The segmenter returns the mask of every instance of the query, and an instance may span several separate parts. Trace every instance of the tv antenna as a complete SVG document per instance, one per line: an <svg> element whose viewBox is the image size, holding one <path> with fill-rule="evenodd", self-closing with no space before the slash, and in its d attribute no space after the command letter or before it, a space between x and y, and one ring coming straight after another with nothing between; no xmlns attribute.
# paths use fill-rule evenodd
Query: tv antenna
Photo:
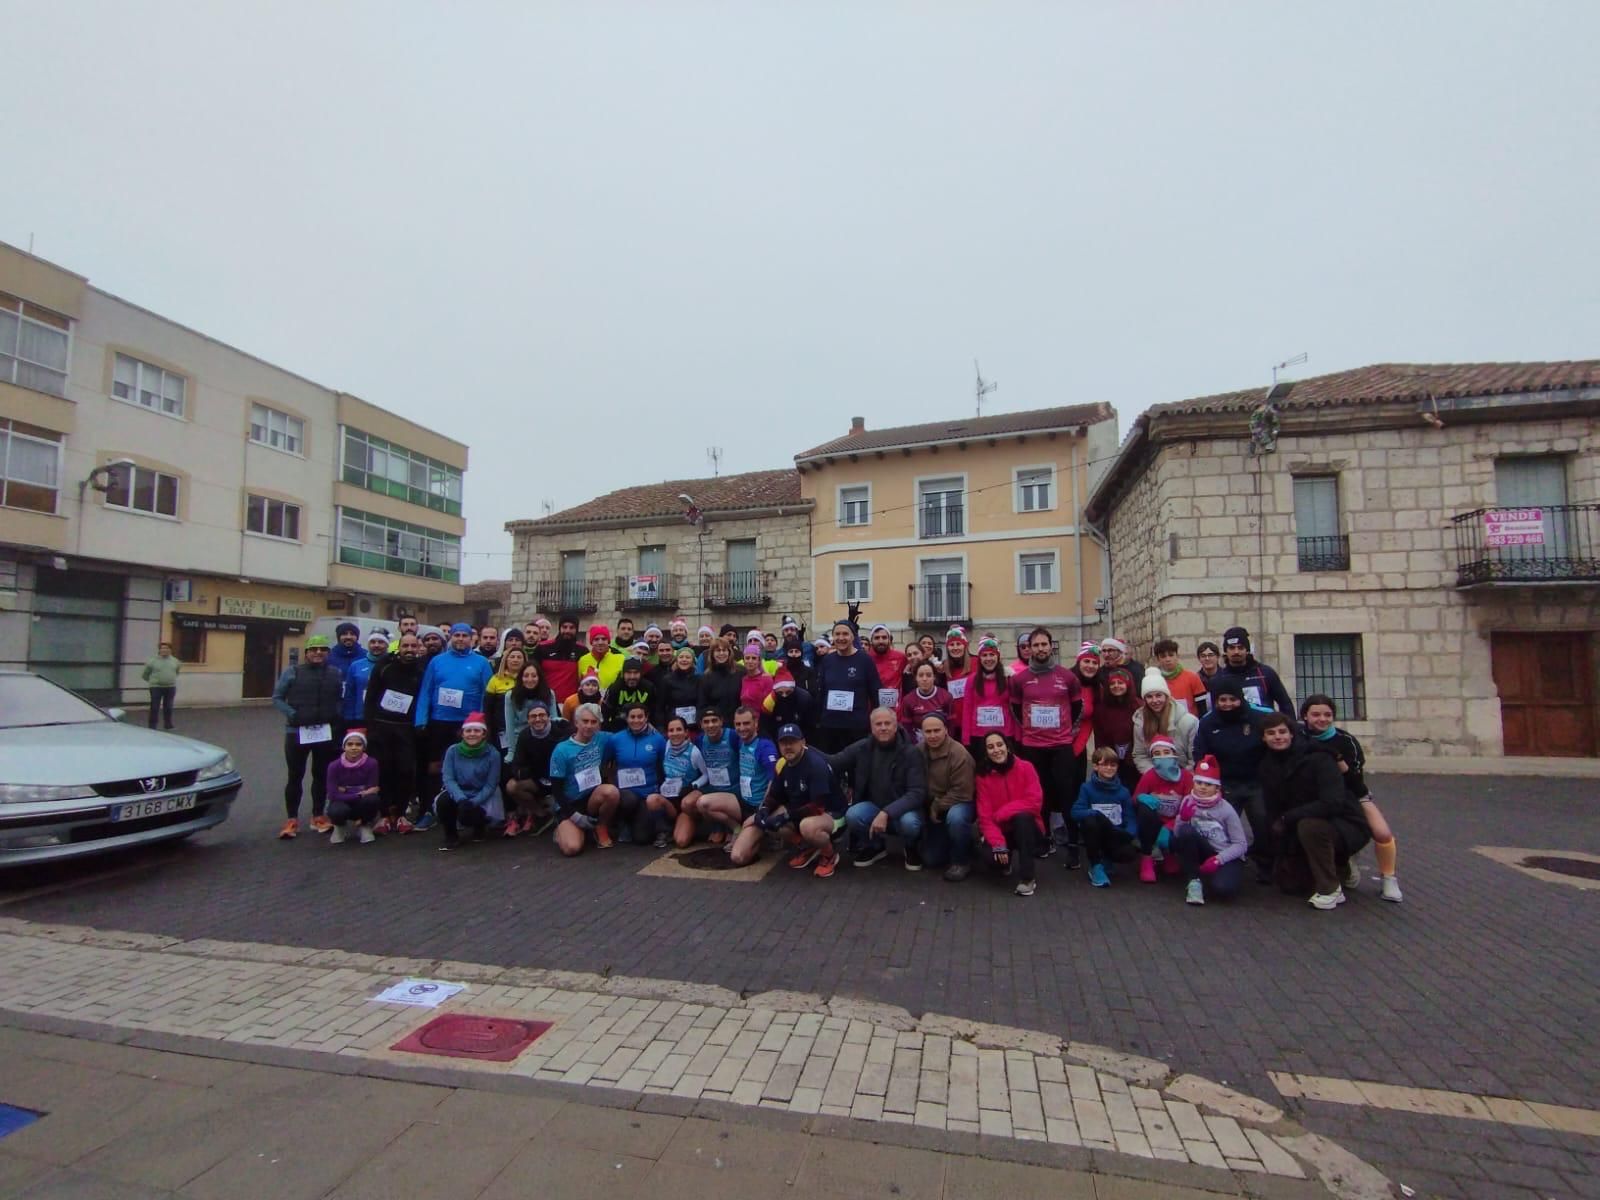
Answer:
<svg viewBox="0 0 1600 1200"><path fill-rule="evenodd" d="M975 357L974 362L976 379L975 386L975 400L976 416L981 417L981 408L984 397L998 389L998 383L994 381L986 381L982 375L978 361Z"/></svg>
<svg viewBox="0 0 1600 1200"><path fill-rule="evenodd" d="M1309 357L1307 352L1302 352L1272 366L1272 375L1273 387L1277 385L1279 372L1289 367L1301 365L1307 362Z"/></svg>
<svg viewBox="0 0 1600 1200"><path fill-rule="evenodd" d="M549 517L555 512L555 505L553 499L547 497L541 500L541 509L543 517Z"/></svg>
<svg viewBox="0 0 1600 1200"><path fill-rule="evenodd" d="M713 469L713 477L720 476L720 464L725 450L719 446L708 446L706 452L707 458Z"/></svg>

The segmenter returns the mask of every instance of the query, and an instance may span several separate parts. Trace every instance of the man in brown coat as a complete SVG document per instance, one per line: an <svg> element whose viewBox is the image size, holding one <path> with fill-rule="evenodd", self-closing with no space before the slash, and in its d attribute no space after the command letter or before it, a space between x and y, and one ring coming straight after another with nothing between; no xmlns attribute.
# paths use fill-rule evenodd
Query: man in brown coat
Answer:
<svg viewBox="0 0 1600 1200"><path fill-rule="evenodd" d="M962 880L969 874L975 818L974 791L974 763L967 749L950 735L944 717L936 712L924 717L921 726L922 741L919 746L925 765L929 820L923 836L923 853L928 865L935 867L949 863L944 877L952 882Z"/></svg>

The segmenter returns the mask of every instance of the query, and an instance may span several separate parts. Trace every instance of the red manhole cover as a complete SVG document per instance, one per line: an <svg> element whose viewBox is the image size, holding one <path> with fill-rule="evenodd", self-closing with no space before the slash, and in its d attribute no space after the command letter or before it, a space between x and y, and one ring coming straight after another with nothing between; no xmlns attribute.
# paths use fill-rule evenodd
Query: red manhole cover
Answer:
<svg viewBox="0 0 1600 1200"><path fill-rule="evenodd" d="M448 1014L436 1018L393 1045L392 1049L422 1054L500 1062L512 1061L529 1045L552 1026L548 1022L482 1017L463 1014Z"/></svg>

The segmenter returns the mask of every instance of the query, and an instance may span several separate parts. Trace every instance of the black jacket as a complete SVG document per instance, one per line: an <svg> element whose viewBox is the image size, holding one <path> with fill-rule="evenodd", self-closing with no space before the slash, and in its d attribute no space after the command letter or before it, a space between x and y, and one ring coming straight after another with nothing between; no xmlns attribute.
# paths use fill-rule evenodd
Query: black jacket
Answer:
<svg viewBox="0 0 1600 1200"><path fill-rule="evenodd" d="M363 704L363 716L368 725L375 723L403 725L409 728L413 725L415 699L427 664L426 656L419 656L409 663L391 653L375 664L370 674ZM381 702L386 692L410 696L413 703L403 712L396 712L382 708Z"/></svg>
<svg viewBox="0 0 1600 1200"><path fill-rule="evenodd" d="M698 697L700 709L712 708L720 713L725 724L731 728L734 713L740 703L743 669L735 670L730 668L708 667L700 677Z"/></svg>
<svg viewBox="0 0 1600 1200"><path fill-rule="evenodd" d="M922 752L903 730L897 729L891 776L891 797L882 797L862 794L871 776L871 755L878 752L873 738L869 735L829 757L829 764L838 776L849 780L853 791L852 802L870 801L894 819L907 812L923 810L926 805L926 769Z"/></svg>
<svg viewBox="0 0 1600 1200"><path fill-rule="evenodd" d="M658 675L656 688L657 708L655 724L658 729L665 731L668 718L672 717L681 708L693 709L694 713L687 722L692 729L697 724L700 700L700 677L692 671L682 672L671 670Z"/></svg>
<svg viewBox="0 0 1600 1200"><path fill-rule="evenodd" d="M1370 792L1364 777L1364 752L1359 742L1353 735L1342 729L1336 728L1332 739L1320 740L1306 732L1307 742L1311 749L1325 752L1334 758L1336 767L1341 760L1348 769L1340 773L1345 789L1358 800L1365 798Z"/></svg>
<svg viewBox="0 0 1600 1200"><path fill-rule="evenodd" d="M549 733L545 738L536 738L525 727L519 734L513 754L512 765L513 776L520 780L548 780L549 765L554 749L571 735L572 726L563 719L552 719Z"/></svg>
<svg viewBox="0 0 1600 1200"><path fill-rule="evenodd" d="M1329 820L1336 828L1346 852L1354 854L1371 836L1359 801L1347 791L1332 755L1310 747L1304 738L1297 736L1290 748L1282 753L1270 751L1263 755L1259 771L1268 818L1275 822L1281 820L1287 832L1300 820L1317 818Z"/></svg>

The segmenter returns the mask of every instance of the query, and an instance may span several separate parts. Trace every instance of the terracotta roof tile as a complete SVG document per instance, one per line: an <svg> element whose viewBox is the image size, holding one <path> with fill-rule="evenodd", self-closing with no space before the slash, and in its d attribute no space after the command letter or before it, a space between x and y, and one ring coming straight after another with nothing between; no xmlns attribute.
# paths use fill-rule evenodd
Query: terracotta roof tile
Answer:
<svg viewBox="0 0 1600 1200"><path fill-rule="evenodd" d="M673 480L619 489L542 518L507 522L507 529L524 529L621 519L681 516L685 505L677 498L680 493L690 494L701 511L709 515L781 505L798 505L802 502L799 474L792 467L709 478Z"/></svg>
<svg viewBox="0 0 1600 1200"><path fill-rule="evenodd" d="M837 438L795 455L796 462L865 450L978 440L984 438L1090 424L1105 420L1115 420L1114 410L1105 402L952 420L866 431Z"/></svg>
<svg viewBox="0 0 1600 1200"><path fill-rule="evenodd" d="M509 601L512 581L508 579L502 580L493 579L479 581L463 585L463 604L472 605L487 601L503 604Z"/></svg>
<svg viewBox="0 0 1600 1200"><path fill-rule="evenodd" d="M1543 363L1377 364L1287 383L1287 392L1277 404L1284 411L1388 402L1556 390L1570 388L1600 386L1600 359ZM1263 402L1267 388L1258 387L1152 406L1147 415L1251 412Z"/></svg>

